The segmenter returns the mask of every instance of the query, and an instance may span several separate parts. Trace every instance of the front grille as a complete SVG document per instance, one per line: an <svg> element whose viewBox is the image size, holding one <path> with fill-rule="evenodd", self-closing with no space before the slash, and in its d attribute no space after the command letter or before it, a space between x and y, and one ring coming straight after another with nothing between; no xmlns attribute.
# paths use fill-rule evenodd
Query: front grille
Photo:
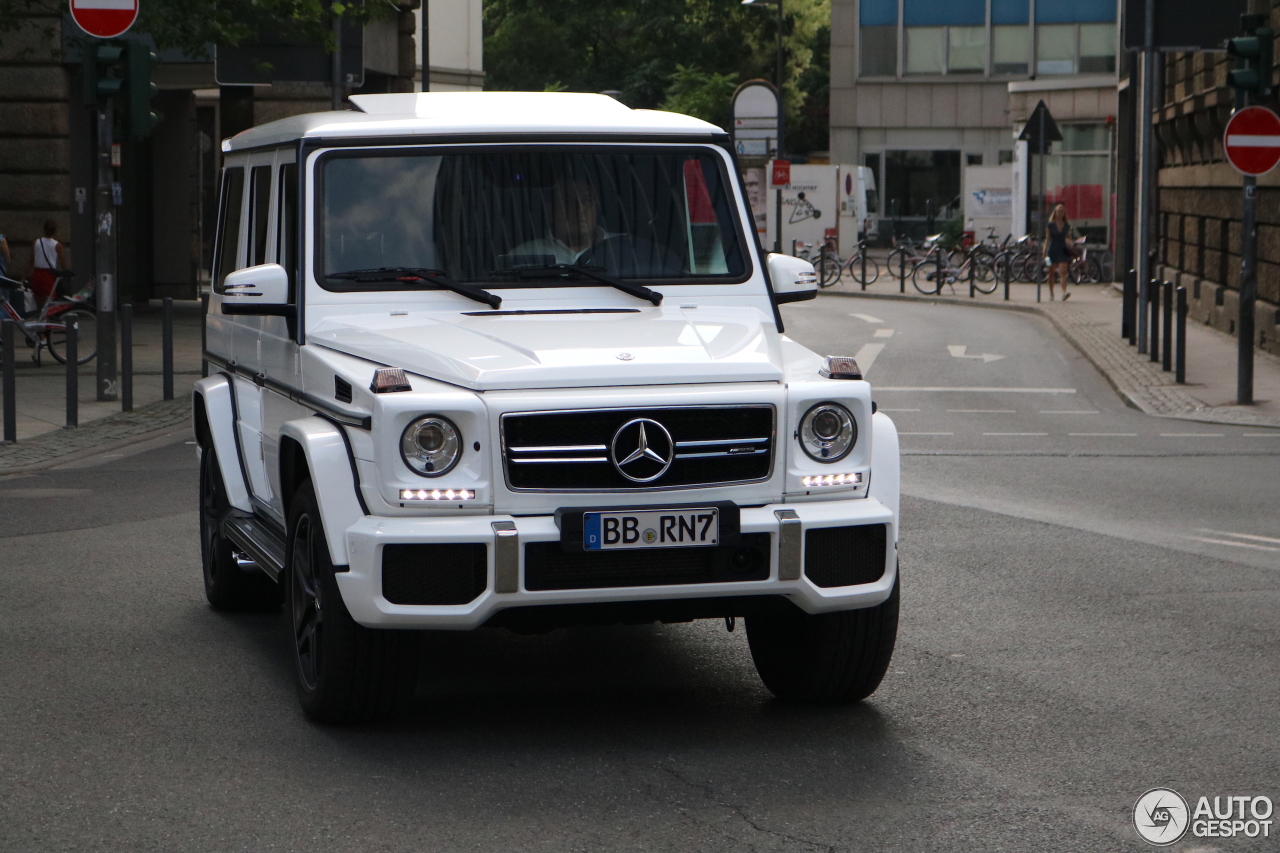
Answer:
<svg viewBox="0 0 1280 853"><path fill-rule="evenodd" d="M816 585L823 588L839 587L870 583L879 580L884 574L886 550L886 524L867 525L810 529L805 534L805 575Z"/></svg>
<svg viewBox="0 0 1280 853"><path fill-rule="evenodd" d="M769 577L770 559L770 534L741 534L737 544L717 547L668 548L585 552L565 552L558 542L529 543L525 547L525 588L533 591L653 586L765 580Z"/></svg>
<svg viewBox="0 0 1280 853"><path fill-rule="evenodd" d="M716 485L766 480L772 470L775 413L772 405L745 405L741 406L616 409L503 415L502 422L504 466L509 487L518 490L566 491L610 491ZM611 457L622 461L636 449L636 426L622 432L616 449L613 440L623 427L639 419L657 423L670 435L670 446L661 430L648 426L647 440L656 454L672 460L669 467L658 475L661 465L643 457L625 469L637 480L623 475Z"/></svg>
<svg viewBox="0 0 1280 853"><path fill-rule="evenodd" d="M383 597L393 604L416 605L460 605L469 603L485 591L487 584L487 553L485 543L468 544L390 544L383 547L382 568Z"/></svg>

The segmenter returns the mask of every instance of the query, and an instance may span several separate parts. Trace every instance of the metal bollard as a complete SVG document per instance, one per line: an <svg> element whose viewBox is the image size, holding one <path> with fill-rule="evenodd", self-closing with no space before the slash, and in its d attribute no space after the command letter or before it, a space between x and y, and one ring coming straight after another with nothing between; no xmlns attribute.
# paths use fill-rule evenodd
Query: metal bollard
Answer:
<svg viewBox="0 0 1280 853"><path fill-rule="evenodd" d="M1122 326L1121 333L1122 337L1127 339L1131 346L1136 342L1136 328L1134 306L1137 298L1136 289L1136 278L1137 274L1135 269L1130 269L1125 276L1122 292Z"/></svg>
<svg viewBox="0 0 1280 853"><path fill-rule="evenodd" d="M1149 330L1150 334L1149 357L1150 362L1159 362L1160 331L1159 324L1160 294L1160 281L1152 279L1148 288L1149 308Z"/></svg>
<svg viewBox="0 0 1280 853"><path fill-rule="evenodd" d="M906 271L905 267L906 257L906 250L899 252L900 269L899 273L900 285L900 294L905 294L905 285Z"/></svg>
<svg viewBox="0 0 1280 853"><path fill-rule="evenodd" d="M0 356L3 360L3 443L16 443L16 388L14 344L16 329L14 322L7 318L0 322Z"/></svg>
<svg viewBox="0 0 1280 853"><path fill-rule="evenodd" d="M133 352L132 329L132 304L125 303L119 307L120 329L121 363L121 391L120 396L122 411L129 412L133 410Z"/></svg>
<svg viewBox="0 0 1280 853"><path fill-rule="evenodd" d="M943 274L944 264L942 254L943 250L940 243L937 246L935 270L935 295L941 295L941 291L943 279Z"/></svg>
<svg viewBox="0 0 1280 853"><path fill-rule="evenodd" d="M968 279L969 287L969 298L975 298L975 271L976 261L975 257L971 255L969 261Z"/></svg>
<svg viewBox="0 0 1280 853"><path fill-rule="evenodd" d="M1173 314L1173 285L1171 281L1164 281L1163 286L1163 330L1164 346L1162 354L1162 370L1167 372L1172 370Z"/></svg>
<svg viewBox="0 0 1280 853"><path fill-rule="evenodd" d="M172 400L174 396L173 391L173 301L171 297L165 297L163 301L162 346L163 400Z"/></svg>
<svg viewBox="0 0 1280 853"><path fill-rule="evenodd" d="M66 421L65 428L77 428L78 421L78 318L73 311L64 315L65 331L66 385Z"/></svg>
<svg viewBox="0 0 1280 853"><path fill-rule="evenodd" d="M1148 341L1142 324L1145 320L1147 309L1147 303L1149 299L1149 282L1144 281L1138 283L1138 289L1135 307L1135 324L1133 330L1138 354L1147 354Z"/></svg>
<svg viewBox="0 0 1280 853"><path fill-rule="evenodd" d="M1009 301L1010 297L1010 286L1012 274L1012 256L1006 255L1003 267L1004 280L1003 297L1003 301Z"/></svg>
<svg viewBox="0 0 1280 853"><path fill-rule="evenodd" d="M867 249L864 241L859 247L861 262L861 290L865 291L867 286Z"/></svg>
<svg viewBox="0 0 1280 853"><path fill-rule="evenodd" d="M1186 333L1188 310L1187 291L1184 285L1177 288L1177 313L1175 369L1175 382L1184 385L1186 381Z"/></svg>
<svg viewBox="0 0 1280 853"><path fill-rule="evenodd" d="M201 316L201 374L202 378L207 378L209 366L203 354L207 351L206 329L207 327L206 320L208 312L210 295L204 292L201 296L202 313Z"/></svg>

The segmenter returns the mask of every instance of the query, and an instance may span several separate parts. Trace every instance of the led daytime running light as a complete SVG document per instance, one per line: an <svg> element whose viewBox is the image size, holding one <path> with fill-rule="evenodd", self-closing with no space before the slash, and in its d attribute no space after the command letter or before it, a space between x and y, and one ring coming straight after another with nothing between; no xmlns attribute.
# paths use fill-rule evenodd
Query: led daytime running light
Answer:
<svg viewBox="0 0 1280 853"><path fill-rule="evenodd" d="M431 490L421 489L401 489L400 494L400 500L405 501L465 501L474 500L476 496L474 490L464 489L448 489L444 490L436 489Z"/></svg>
<svg viewBox="0 0 1280 853"><path fill-rule="evenodd" d="M858 472L846 473L803 476L802 485L807 488L830 486L854 486L862 484L862 473Z"/></svg>

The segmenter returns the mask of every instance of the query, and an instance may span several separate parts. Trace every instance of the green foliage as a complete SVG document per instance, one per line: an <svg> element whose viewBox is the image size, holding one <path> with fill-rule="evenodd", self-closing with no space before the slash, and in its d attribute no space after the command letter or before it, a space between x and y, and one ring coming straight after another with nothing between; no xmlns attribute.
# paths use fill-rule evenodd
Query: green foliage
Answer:
<svg viewBox="0 0 1280 853"><path fill-rule="evenodd" d="M963 235L963 215L959 215L943 224L941 232L940 242L943 247L949 249L953 249L961 246Z"/></svg>
<svg viewBox="0 0 1280 853"><path fill-rule="evenodd" d="M730 109L732 96L739 84L733 75L703 72L699 69L678 64L671 83L667 90L665 99L660 106L663 110L691 115L717 125L722 128L727 128L731 119Z"/></svg>
<svg viewBox="0 0 1280 853"><path fill-rule="evenodd" d="M729 100L736 85L752 78L774 79L776 60L776 5L742 6L739 0L486 0L484 7L486 89L538 91L553 85L572 91L620 91L620 99L632 107L670 109L693 114L725 127L729 119ZM784 98L794 142L789 148L796 152L826 149L826 88L831 0L784 0Z"/></svg>

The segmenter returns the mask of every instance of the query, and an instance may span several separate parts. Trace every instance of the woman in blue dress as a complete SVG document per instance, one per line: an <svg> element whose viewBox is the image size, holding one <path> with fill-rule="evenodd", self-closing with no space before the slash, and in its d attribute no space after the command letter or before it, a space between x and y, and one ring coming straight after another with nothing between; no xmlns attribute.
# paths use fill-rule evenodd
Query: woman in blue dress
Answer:
<svg viewBox="0 0 1280 853"><path fill-rule="evenodd" d="M1047 275L1051 301L1054 297L1055 275L1062 284L1064 302L1071 295L1067 292L1068 268L1073 256L1070 247L1072 230L1063 204L1057 204L1051 213L1044 240L1045 253L1049 266Z"/></svg>

